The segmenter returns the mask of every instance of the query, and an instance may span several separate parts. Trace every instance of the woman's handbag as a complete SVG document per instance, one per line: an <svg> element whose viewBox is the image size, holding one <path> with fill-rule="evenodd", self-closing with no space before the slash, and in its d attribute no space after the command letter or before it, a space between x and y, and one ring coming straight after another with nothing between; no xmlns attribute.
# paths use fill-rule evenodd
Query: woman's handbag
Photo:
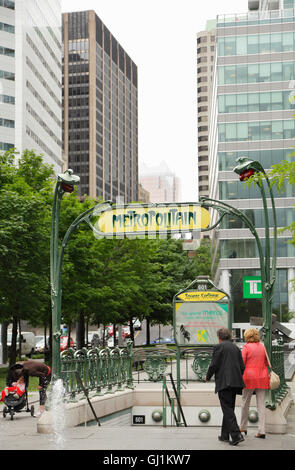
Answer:
<svg viewBox="0 0 295 470"><path fill-rule="evenodd" d="M270 370L269 376L270 384L270 390L274 390L278 388L280 385L280 379L278 375L272 370L272 368L266 349L265 350L266 356L269 364Z"/></svg>

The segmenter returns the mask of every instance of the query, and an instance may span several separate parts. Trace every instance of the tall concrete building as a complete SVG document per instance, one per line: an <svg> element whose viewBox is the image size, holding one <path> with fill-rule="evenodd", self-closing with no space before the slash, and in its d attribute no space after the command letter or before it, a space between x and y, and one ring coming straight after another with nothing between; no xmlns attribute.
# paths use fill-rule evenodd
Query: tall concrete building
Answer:
<svg viewBox="0 0 295 470"><path fill-rule="evenodd" d="M105 200L115 200L118 196L127 203L138 199L138 128L137 95L137 67L120 44L98 17L94 11L63 13L64 70L63 75L63 104L64 114L63 125L65 165L73 169L80 177L79 191L94 198L100 196Z"/></svg>
<svg viewBox="0 0 295 470"><path fill-rule="evenodd" d="M168 203L173 202L178 202L180 195L179 193L180 189L180 185L179 178L175 176L163 160L159 165L153 167L149 167L144 164L142 164L140 175L140 183L145 190L149 192L149 199L151 203L166 202Z"/></svg>
<svg viewBox="0 0 295 470"><path fill-rule="evenodd" d="M274 164L290 159L289 155L293 150L295 133L294 104L289 101L290 87L295 79L295 34L294 1L281 1L249 0L247 14L224 15L217 17L217 59L215 65L213 84L209 144L210 151L209 160L210 173L209 177L210 197L224 201L244 211L253 222L264 247L265 239L265 226L263 214L263 204L260 192L256 187L246 187L233 171L238 156L245 156L260 162L266 170ZM249 321L250 316L261 315L261 299L249 299L243 292L243 278L247 276L260 276L259 259L254 237L239 219L226 215L219 230L215 231L215 254L214 263L217 267L215 281L232 295L234 306L234 321ZM287 312L295 312L295 295L289 281L295 278L295 247L289 244L290 236L288 232L278 234L276 279L273 302L273 313L277 314L279 320L285 319ZM278 227L285 227L294 220L295 189L288 184L285 192L279 194L274 190ZM268 204L270 220L273 225L270 198Z"/></svg>
<svg viewBox="0 0 295 470"><path fill-rule="evenodd" d="M45 0L14 0L0 0L0 53L1 57L0 74L0 99L1 103L0 120L0 150L4 150L14 147L20 152L26 149L32 149L44 155L44 161L54 165L56 172L61 171L62 165L62 98L61 93L62 71L61 9L60 0L53 0L49 2Z"/></svg>
<svg viewBox="0 0 295 470"><path fill-rule="evenodd" d="M215 35L216 21L212 20L207 22L205 30L197 33L197 98L198 106L197 110L198 124L198 188L199 196L209 196L209 172L208 163L209 145L208 140L210 119L209 114L212 82L216 39Z"/></svg>

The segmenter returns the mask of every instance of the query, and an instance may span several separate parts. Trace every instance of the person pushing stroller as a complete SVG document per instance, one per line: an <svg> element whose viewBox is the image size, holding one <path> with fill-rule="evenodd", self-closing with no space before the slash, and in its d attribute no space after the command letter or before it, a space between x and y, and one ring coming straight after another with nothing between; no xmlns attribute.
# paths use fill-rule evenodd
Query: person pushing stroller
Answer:
<svg viewBox="0 0 295 470"><path fill-rule="evenodd" d="M4 401L5 397L6 397L11 394L16 399L18 399L24 395L26 387L24 375L20 375L20 376L17 381L12 383L10 387L5 387L3 391L1 393L1 399L0 401Z"/></svg>
<svg viewBox="0 0 295 470"><path fill-rule="evenodd" d="M45 404L47 399L46 390L50 383L51 379L51 368L42 362L37 361L33 360L29 360L24 362L19 368L15 370L15 376L18 377L24 375L27 385L30 377L39 377L39 387L38 385L39 393L39 403L40 401L39 412L34 416L39 418L45 409Z"/></svg>

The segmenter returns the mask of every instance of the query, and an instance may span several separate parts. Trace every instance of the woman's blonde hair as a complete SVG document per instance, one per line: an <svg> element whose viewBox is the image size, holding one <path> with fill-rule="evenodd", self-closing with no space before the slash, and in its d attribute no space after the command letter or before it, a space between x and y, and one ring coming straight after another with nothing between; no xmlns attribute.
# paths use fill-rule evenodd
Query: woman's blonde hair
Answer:
<svg viewBox="0 0 295 470"><path fill-rule="evenodd" d="M245 330L244 335L245 341L248 342L260 342L260 339L258 330L254 328L250 328L250 329Z"/></svg>

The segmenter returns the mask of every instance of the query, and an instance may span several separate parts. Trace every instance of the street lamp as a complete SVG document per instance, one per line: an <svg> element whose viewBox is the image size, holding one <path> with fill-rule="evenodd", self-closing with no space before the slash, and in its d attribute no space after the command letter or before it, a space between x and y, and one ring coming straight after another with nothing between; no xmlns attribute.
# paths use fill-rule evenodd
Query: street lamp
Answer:
<svg viewBox="0 0 295 470"><path fill-rule="evenodd" d="M264 169L258 161L253 161L245 157L241 157L236 160L240 163L232 170L240 176L240 181L247 181L248 179L256 174L263 173L265 179L268 187L271 200L274 224L274 229L273 238L274 236L272 263L272 268L270 265L270 232L268 211L266 195L262 179L258 177L258 187L262 196L265 224L265 253L264 276L265 282L262 281L262 307L264 323L263 330L265 337L264 341L271 362L272 331L272 303L273 291L276 275L276 252L277 230L276 214L274 200L271 185Z"/></svg>
<svg viewBox="0 0 295 470"><path fill-rule="evenodd" d="M92 230L95 230L90 221L91 217L95 214L97 216L110 207L111 201L107 201L94 206L80 214L71 224L68 228L60 245L59 242L59 223L61 199L65 193L73 193L75 185L79 184L80 180L79 176L73 174L73 170L69 169L62 174L58 174L54 195L51 224L50 257L50 271L51 293L52 315L52 376L54 381L61 377L60 343L61 308L62 286L61 278L63 258L66 247L73 233L84 220L89 225Z"/></svg>
<svg viewBox="0 0 295 470"><path fill-rule="evenodd" d="M60 377L60 362L59 358L60 352L60 321L61 299L61 275L59 267L60 263L59 238L59 221L61 200L64 194L73 192L75 185L79 184L80 180L79 176L73 174L73 170L69 169L62 174L58 175L54 196L52 212L51 229L50 254L50 272L51 294L52 316L52 371L53 379L56 379Z"/></svg>
<svg viewBox="0 0 295 470"><path fill-rule="evenodd" d="M212 226L200 231L208 231L218 226L225 215L233 215L243 221L245 225L249 228L255 239L257 247L260 264L262 292L262 310L264 323L262 328L265 346L271 361L272 343L272 313L271 308L276 271L276 252L277 230L276 214L273 194L270 182L263 167L259 162L250 160L246 157L241 157L237 159L238 165L233 169L240 177L240 181L246 181L254 175L258 175L258 184L262 197L265 221L265 253L263 250L260 238L253 223L244 212L224 202L204 197L199 197L203 207L211 208L217 210L220 219ZM265 179L268 187L271 200L274 224L274 240L272 262L272 267L270 267L270 247L269 224L267 201L262 179L258 173L263 173ZM273 392L269 392L267 404L271 409L275 408Z"/></svg>

